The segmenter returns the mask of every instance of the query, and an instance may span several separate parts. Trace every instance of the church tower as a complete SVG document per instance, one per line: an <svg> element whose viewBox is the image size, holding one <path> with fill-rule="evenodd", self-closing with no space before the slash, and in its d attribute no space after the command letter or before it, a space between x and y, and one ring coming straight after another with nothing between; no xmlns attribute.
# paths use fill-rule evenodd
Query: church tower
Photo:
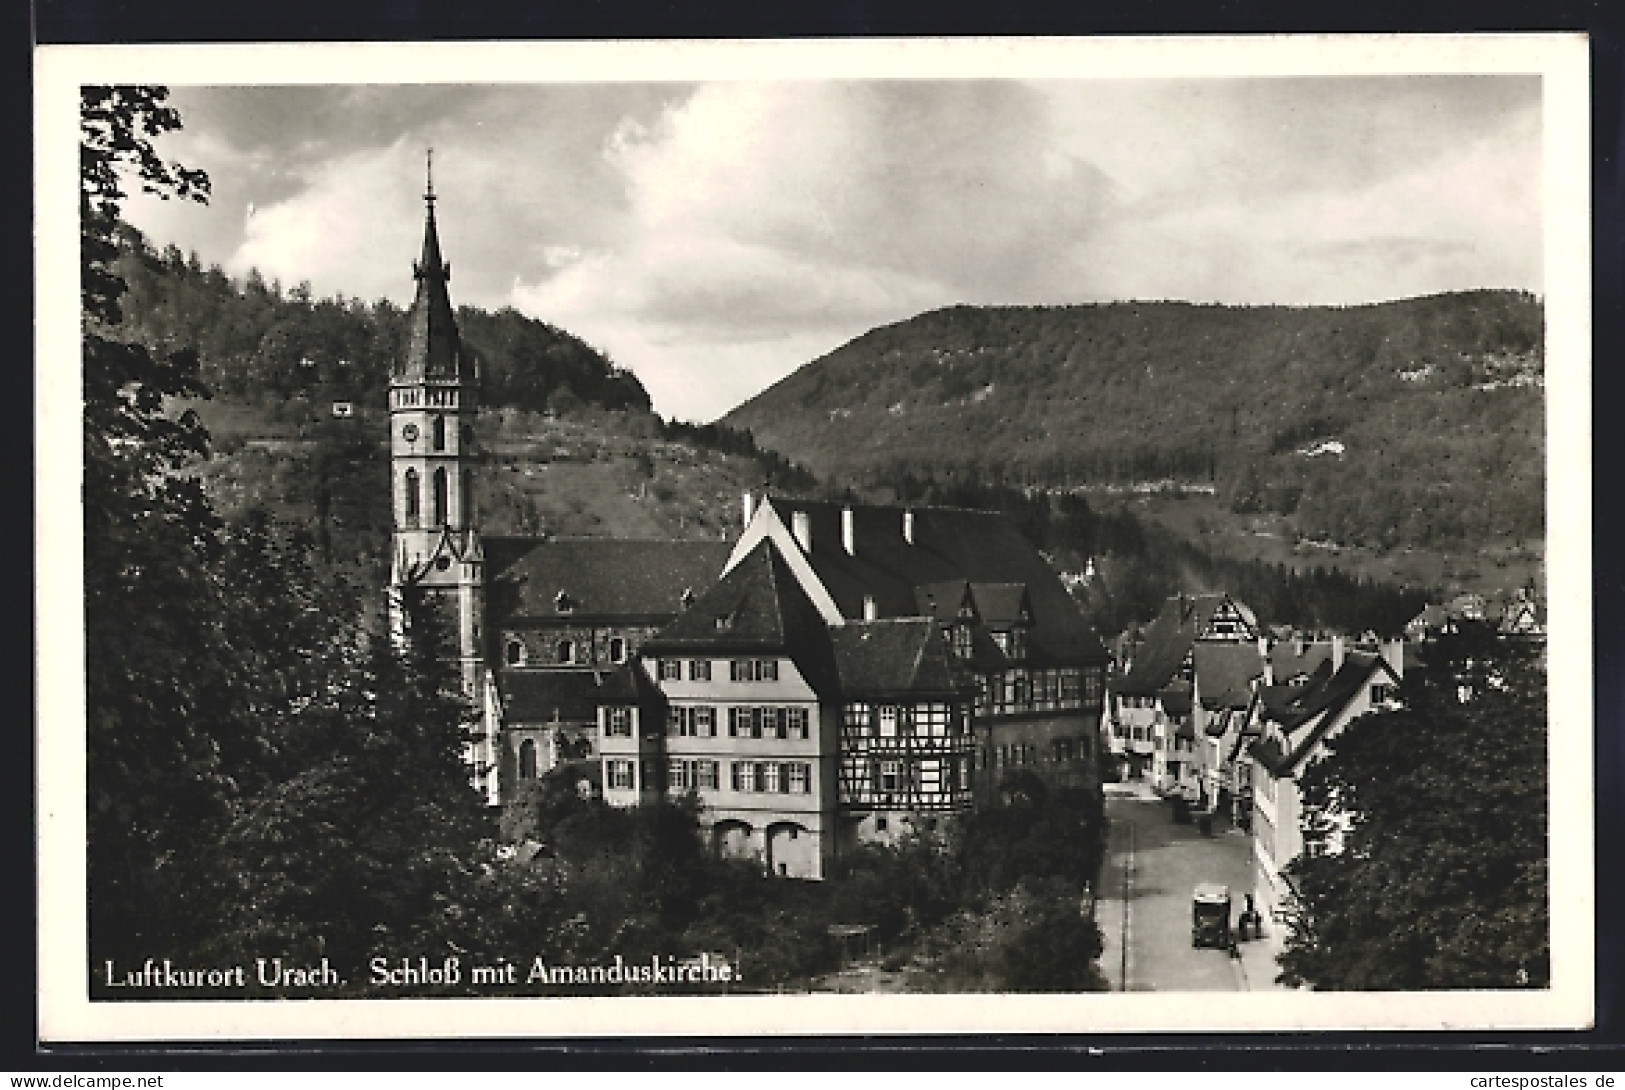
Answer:
<svg viewBox="0 0 1625 1090"><path fill-rule="evenodd" d="M421 258L413 265L417 291L407 319L408 336L405 354L394 361L389 389L393 507L392 597L408 586L420 588L441 604L456 647L465 694L481 709L485 703L485 676L480 633L484 557L477 529L474 501L475 429L477 406L477 376L472 359L463 350L449 294L450 267L442 258L436 223L431 158L426 193L426 219Z"/></svg>

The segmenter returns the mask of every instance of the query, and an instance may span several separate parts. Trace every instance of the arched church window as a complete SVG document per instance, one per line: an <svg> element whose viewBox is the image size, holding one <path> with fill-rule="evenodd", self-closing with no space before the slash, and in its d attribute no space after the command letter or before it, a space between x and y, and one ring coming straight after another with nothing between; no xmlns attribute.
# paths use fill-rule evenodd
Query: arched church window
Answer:
<svg viewBox="0 0 1625 1090"><path fill-rule="evenodd" d="M519 750L519 775L521 779L534 779L537 775L537 748L533 739L525 739L521 744Z"/></svg>
<svg viewBox="0 0 1625 1090"><path fill-rule="evenodd" d="M433 524L438 526L448 523L448 480L446 471L443 466L435 470L433 481Z"/></svg>
<svg viewBox="0 0 1625 1090"><path fill-rule="evenodd" d="M444 451L446 442L446 425L444 417L436 416L433 420L433 450L438 451Z"/></svg>
<svg viewBox="0 0 1625 1090"><path fill-rule="evenodd" d="M410 528L417 528L420 517L420 496L419 479L416 469L408 468L405 473L404 481L405 493L405 525Z"/></svg>

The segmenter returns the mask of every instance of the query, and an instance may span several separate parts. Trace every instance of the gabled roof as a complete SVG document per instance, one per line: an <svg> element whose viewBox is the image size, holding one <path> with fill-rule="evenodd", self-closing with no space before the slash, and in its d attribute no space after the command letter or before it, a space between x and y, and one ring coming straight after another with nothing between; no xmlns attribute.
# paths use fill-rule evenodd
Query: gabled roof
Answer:
<svg viewBox="0 0 1625 1090"><path fill-rule="evenodd" d="M1245 708L1250 701L1254 681L1263 675L1264 659L1255 643L1222 643L1200 642L1193 647L1193 657L1197 687L1205 708Z"/></svg>
<svg viewBox="0 0 1625 1090"><path fill-rule="evenodd" d="M970 588L977 611L983 622L996 628L1005 627L1029 619L1031 612L1025 585L1018 583L971 583Z"/></svg>
<svg viewBox="0 0 1625 1090"><path fill-rule="evenodd" d="M1028 661L1034 664L1103 661L1105 650L1055 572L1008 518L997 512L938 507L850 505L854 551L848 554L843 543L843 505L773 497L763 502L792 530L798 514L806 517L812 548L800 550L844 619L861 620L865 596L873 598L880 619L925 614L916 589L961 582L987 588L985 606L1003 611L1011 597L1010 586L1023 586L1032 611ZM904 533L905 521L911 527L912 542Z"/></svg>
<svg viewBox="0 0 1625 1090"><path fill-rule="evenodd" d="M1204 728L1205 735L1214 738L1222 738L1236 722L1243 719L1246 715L1246 709L1228 708L1222 708L1207 718Z"/></svg>
<svg viewBox="0 0 1625 1090"><path fill-rule="evenodd" d="M1283 745L1274 735L1254 745L1254 756L1278 775L1288 775L1300 764L1331 727L1340 714L1377 671L1385 672L1392 681L1399 680L1380 654L1356 651L1348 654L1340 668L1333 674L1326 665L1317 670L1317 680L1308 686L1294 687L1273 686L1261 693L1267 717L1278 725L1286 741ZM1290 699L1282 699L1292 693L1298 694Z"/></svg>
<svg viewBox="0 0 1625 1090"><path fill-rule="evenodd" d="M1333 656L1333 645L1327 641L1302 641L1286 640L1274 644L1268 652L1274 678L1278 684L1300 675L1312 675L1321 664L1330 662Z"/></svg>
<svg viewBox="0 0 1625 1090"><path fill-rule="evenodd" d="M929 618L901 618L849 624L828 630L843 695L848 698L876 698L892 696L962 696L974 691L974 681L955 661L945 641L940 638L937 624Z"/></svg>
<svg viewBox="0 0 1625 1090"><path fill-rule="evenodd" d="M921 585L914 588L914 596L918 615L932 618L944 624L957 619L962 607L968 606L974 614L975 604L969 583L961 579Z"/></svg>
<svg viewBox="0 0 1625 1090"><path fill-rule="evenodd" d="M1182 718L1190 715L1192 708L1192 692L1189 686L1178 683L1158 694L1163 711L1169 716Z"/></svg>
<svg viewBox="0 0 1625 1090"><path fill-rule="evenodd" d="M1145 631L1143 641L1134 654L1131 667L1117 686L1119 692L1129 695L1150 696L1163 689L1180 669L1196 641L1200 627L1224 599L1224 595L1180 596L1169 597L1158 616Z"/></svg>
<svg viewBox="0 0 1625 1090"><path fill-rule="evenodd" d="M794 660L807 682L820 694L836 692L837 675L829 633L819 613L803 591L773 541L764 539L691 607L644 645L644 653L653 655L694 652L725 653L785 653Z"/></svg>
<svg viewBox="0 0 1625 1090"><path fill-rule="evenodd" d="M645 646L651 649L689 648L781 650L813 629L822 630L822 622L773 543L765 540Z"/></svg>
<svg viewBox="0 0 1625 1090"><path fill-rule="evenodd" d="M484 543L487 565L488 600L492 614L499 619L585 617L647 618L653 623L662 623L682 610L685 590L697 599L717 581L730 551L727 542L696 541L487 537ZM568 614L557 609L560 591L572 607Z"/></svg>

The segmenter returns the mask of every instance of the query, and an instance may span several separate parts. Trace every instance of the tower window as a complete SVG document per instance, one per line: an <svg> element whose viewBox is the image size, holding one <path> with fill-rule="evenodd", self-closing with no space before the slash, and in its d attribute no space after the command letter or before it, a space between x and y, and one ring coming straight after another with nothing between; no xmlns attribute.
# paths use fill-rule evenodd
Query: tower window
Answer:
<svg viewBox="0 0 1625 1090"><path fill-rule="evenodd" d="M459 498L462 515L462 525L467 526L472 525L475 518L475 496L472 471L465 468L461 475L461 490Z"/></svg>
<svg viewBox="0 0 1625 1090"><path fill-rule="evenodd" d="M440 526L447 524L448 520L448 482L446 470L442 467L435 469L433 480L433 525Z"/></svg>
<svg viewBox="0 0 1625 1090"><path fill-rule="evenodd" d="M419 525L421 500L419 476L416 470L412 468L408 468L405 473L405 525L409 528L415 528Z"/></svg>
<svg viewBox="0 0 1625 1090"><path fill-rule="evenodd" d="M433 438L433 450L438 451L444 451L446 442L446 426L444 417L436 416L433 420L432 430Z"/></svg>
<svg viewBox="0 0 1625 1090"><path fill-rule="evenodd" d="M537 775L537 748L533 739L525 739L521 744L519 750L519 778L524 779L534 779Z"/></svg>
<svg viewBox="0 0 1625 1090"><path fill-rule="evenodd" d="M466 449L471 448L474 444L474 430L472 425L467 424L463 424L460 429L460 442L462 447Z"/></svg>

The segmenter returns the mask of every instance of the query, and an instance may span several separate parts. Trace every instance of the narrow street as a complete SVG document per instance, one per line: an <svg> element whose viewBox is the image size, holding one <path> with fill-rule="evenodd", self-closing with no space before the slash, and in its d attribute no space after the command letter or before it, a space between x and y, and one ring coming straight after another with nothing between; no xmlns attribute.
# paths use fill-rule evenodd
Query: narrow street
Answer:
<svg viewBox="0 0 1625 1090"><path fill-rule="evenodd" d="M1225 826L1203 836L1195 824L1175 825L1169 803L1148 798L1109 793L1105 810L1111 822L1108 856L1103 870L1096 917L1104 937L1104 950L1100 964L1114 991L1240 991L1272 989L1275 972L1268 941L1251 939L1240 945L1241 958L1233 958L1223 949L1191 947L1192 889L1201 882L1218 882L1231 888L1233 922L1239 915L1251 883L1250 838Z"/></svg>

